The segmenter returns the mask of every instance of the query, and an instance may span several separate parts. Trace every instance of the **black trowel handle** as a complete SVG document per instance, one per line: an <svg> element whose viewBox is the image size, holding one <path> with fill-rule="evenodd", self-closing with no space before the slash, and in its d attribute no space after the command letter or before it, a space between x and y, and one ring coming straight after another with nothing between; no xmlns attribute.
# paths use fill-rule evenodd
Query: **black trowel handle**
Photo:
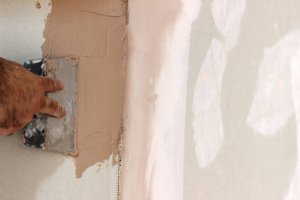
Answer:
<svg viewBox="0 0 300 200"><path fill-rule="evenodd" d="M23 65L24 67L33 73L41 76L45 76L46 75L43 69L44 59L40 59L38 60L32 60L26 61Z"/></svg>

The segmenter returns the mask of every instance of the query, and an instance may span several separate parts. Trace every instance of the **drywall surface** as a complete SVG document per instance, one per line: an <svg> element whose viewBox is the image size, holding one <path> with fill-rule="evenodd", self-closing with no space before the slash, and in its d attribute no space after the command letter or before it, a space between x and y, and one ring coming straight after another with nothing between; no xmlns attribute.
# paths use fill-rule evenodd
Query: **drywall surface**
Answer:
<svg viewBox="0 0 300 200"><path fill-rule="evenodd" d="M8 138L0 138L0 148L1 152L0 156L1 178L0 198L4 200L13 200L17 199L32 200L50 200L55 199L78 200L86 199L95 200L101 199L106 200L117 200L117 195L118 171L116 167L111 167L111 163L108 162L102 166L96 165L86 170L82 178L78 179L75 176L75 166L73 160L59 154L49 153L23 146L17 134Z"/></svg>
<svg viewBox="0 0 300 200"><path fill-rule="evenodd" d="M184 199L193 200L230 200L234 199L253 200L296 200L300 198L299 180L299 164L300 156L298 116L299 88L299 30L300 26L299 17L300 2L293 0L282 1L256 0L203 0L197 20L193 24L191 40L189 71L187 90L184 167Z"/></svg>
<svg viewBox="0 0 300 200"><path fill-rule="evenodd" d="M76 159L77 172L77 176L80 177L83 171L90 166L98 162L103 162L108 159L112 154L117 156L119 138L122 128L123 98L124 85L125 55L125 37L127 4L121 0L106 0L102 1L92 0L83 1L79 0L70 0L66 1L56 0L52 0L52 11L48 18L44 34L46 40L43 46L43 55L50 58L56 58L66 56L75 56L79 58L78 88L76 128L77 130L77 145L78 155Z"/></svg>
<svg viewBox="0 0 300 200"><path fill-rule="evenodd" d="M299 99L299 32L300 28L299 15L300 2L295 0L213 0L191 1L142 1L132 0L129 6L129 42L128 73L124 119L125 128L121 188L121 200L135 200L144 199L167 200L171 199L180 200L295 200L300 199L299 184L300 180ZM172 21L164 17L172 15ZM173 11L166 11L167 7Z"/></svg>
<svg viewBox="0 0 300 200"><path fill-rule="evenodd" d="M118 166L112 167L113 158L111 157L100 166L100 164L95 164L83 173L82 178L78 179L75 176L76 169L73 159L59 154L46 152L23 146L19 133L12 136L0 138L0 200L16 200L20 199L27 200L51 200L55 199L74 200L83 200L81 199L96 200L100 199L107 200L117 200ZM44 41L43 37L43 33L45 26L45 21L52 8L50 1L46 0L40 1L40 6L36 6L36 0L1 0L0 5L0 56L22 63L28 59L40 58L42 55L41 47Z"/></svg>
<svg viewBox="0 0 300 200"><path fill-rule="evenodd" d="M122 156L121 185L121 200L180 200L183 196L184 122L186 85L189 45L189 39L192 21L199 6L198 1L162 0L151 1L143 0L132 0L129 4L128 49L128 57L126 99L124 109L124 125L125 130Z"/></svg>
<svg viewBox="0 0 300 200"><path fill-rule="evenodd" d="M41 8L37 9L36 6L36 1L32 0L27 0L23 1L17 0L4 0L0 2L0 22L1 26L0 31L0 55L5 58L9 58L17 62L22 63L28 59L36 59L41 58L42 54L40 47L44 40L43 36L41 33L44 28L44 22L47 18L48 14L51 10L50 0L46 0L40 1Z"/></svg>

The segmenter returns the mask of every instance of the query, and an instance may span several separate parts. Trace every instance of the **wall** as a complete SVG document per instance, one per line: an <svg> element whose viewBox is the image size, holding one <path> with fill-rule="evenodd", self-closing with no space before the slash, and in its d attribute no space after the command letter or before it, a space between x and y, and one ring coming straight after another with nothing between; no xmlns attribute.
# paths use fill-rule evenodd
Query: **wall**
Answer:
<svg viewBox="0 0 300 200"><path fill-rule="evenodd" d="M127 85L124 112L124 141L123 145L120 196L122 200L170 200L182 200L183 192L184 135L185 118L186 86L188 72L189 42L192 21L195 17L199 7L198 0L177 1L171 0L156 0L150 2L146 0L133 0L129 2L128 49Z"/></svg>
<svg viewBox="0 0 300 200"><path fill-rule="evenodd" d="M299 157L297 138L298 114L298 84L293 77L297 75L299 43L299 11L300 3L294 0L282 1L256 1L215 0L203 2L197 19L193 24L190 50L188 88L187 96L185 136L184 199L194 200L203 199L212 200L216 199L271 200L295 200L300 198L297 183L299 181L297 161Z"/></svg>
<svg viewBox="0 0 300 200"><path fill-rule="evenodd" d="M272 199L299 200L299 140L297 136L299 120L299 85L298 81L299 49L299 2L295 0L254 1L228 0L180 1L142 1L132 0L129 6L129 52L126 106L124 115L125 125L125 139L123 155L121 194L123 200L153 199L158 200L205 199L209 200L228 199L240 199L247 200ZM74 179L75 168L72 160L57 154L47 153L27 148L21 145L17 135L7 138L0 138L1 192L3 199L112 199L116 188L116 168L108 167L101 168L95 165L87 170L81 179ZM41 56L43 23L48 9L43 10L48 3L43 1L41 10L35 8L35 1L12 1L1 2L1 43L0 54L20 62L28 58ZM35 38L29 45L28 38ZM10 41L12 45L6 45Z"/></svg>
<svg viewBox="0 0 300 200"><path fill-rule="evenodd" d="M48 200L53 199L69 199L80 200L85 199L94 200L98 199L115 200L117 195L118 171L118 166L111 167L112 160L105 162L102 166L98 163L94 165L84 172L82 178L79 179L75 178L75 165L72 159L59 154L44 152L36 149L28 148L23 145L19 133L12 136L0 138L0 167L1 169L0 174L1 178L0 183L0 199ZM40 1L42 8L36 9L36 0L5 0L0 2L0 56L22 63L28 59L40 58L42 55L41 47L44 42L43 33L45 26L45 20L52 7L49 0Z"/></svg>
<svg viewBox="0 0 300 200"><path fill-rule="evenodd" d="M295 0L282 1L278 0L213 0L191 1L168 1L152 2L150 7L146 1L132 0L129 6L129 56L127 92L124 120L125 126L121 189L121 196L123 200L153 199L158 200L181 199L190 200L230 200L234 199L253 200L279 199L296 200L300 199L299 180L299 123L299 16L299 2ZM166 15L171 14L173 20L168 21Z"/></svg>

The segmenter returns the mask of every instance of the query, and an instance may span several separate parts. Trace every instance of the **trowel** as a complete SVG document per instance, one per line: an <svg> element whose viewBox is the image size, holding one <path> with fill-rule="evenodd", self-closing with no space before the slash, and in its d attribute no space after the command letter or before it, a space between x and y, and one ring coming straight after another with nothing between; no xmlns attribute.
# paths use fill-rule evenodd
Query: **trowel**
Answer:
<svg viewBox="0 0 300 200"><path fill-rule="evenodd" d="M78 59L71 57L65 57L67 58L51 59L43 59L26 61L23 66L31 72L41 76L45 76L60 80L64 82L64 90L59 92L46 94L49 97L57 101L65 108L67 113L65 117L61 119L57 119L43 114L37 114L33 117L32 121L21 130L23 138L23 143L28 146L61 153L75 155L76 153L75 137L76 133L76 108L77 86L77 81Z"/></svg>

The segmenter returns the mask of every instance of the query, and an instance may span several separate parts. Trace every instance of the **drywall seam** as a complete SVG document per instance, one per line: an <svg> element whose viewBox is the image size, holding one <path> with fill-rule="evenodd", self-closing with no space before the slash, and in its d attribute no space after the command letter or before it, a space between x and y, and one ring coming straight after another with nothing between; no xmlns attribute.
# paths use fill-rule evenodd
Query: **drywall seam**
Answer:
<svg viewBox="0 0 300 200"><path fill-rule="evenodd" d="M75 160L77 177L80 177L85 169L95 164L109 159L111 155L116 158L118 151L118 145L122 123L124 85L125 55L125 37L127 19L126 16L126 7L127 2L120 0L106 0L102 1L90 0L84 1L76 0L66 1L52 0L52 11L47 20L46 27L44 32L45 42L42 48L43 52L43 56L51 58L63 57L71 55L79 58L78 89L76 130L77 128L77 142L78 154ZM117 164L114 160L112 164Z"/></svg>
<svg viewBox="0 0 300 200"><path fill-rule="evenodd" d="M128 49L127 84L124 117L124 123L125 129L122 162L120 199L125 200L148 200L153 199L157 200L182 199L183 181L184 126L186 89L189 41L192 21L196 18L196 14L199 8L199 1L173 1L169 0L159 1L140 1L132 0L129 5Z"/></svg>

